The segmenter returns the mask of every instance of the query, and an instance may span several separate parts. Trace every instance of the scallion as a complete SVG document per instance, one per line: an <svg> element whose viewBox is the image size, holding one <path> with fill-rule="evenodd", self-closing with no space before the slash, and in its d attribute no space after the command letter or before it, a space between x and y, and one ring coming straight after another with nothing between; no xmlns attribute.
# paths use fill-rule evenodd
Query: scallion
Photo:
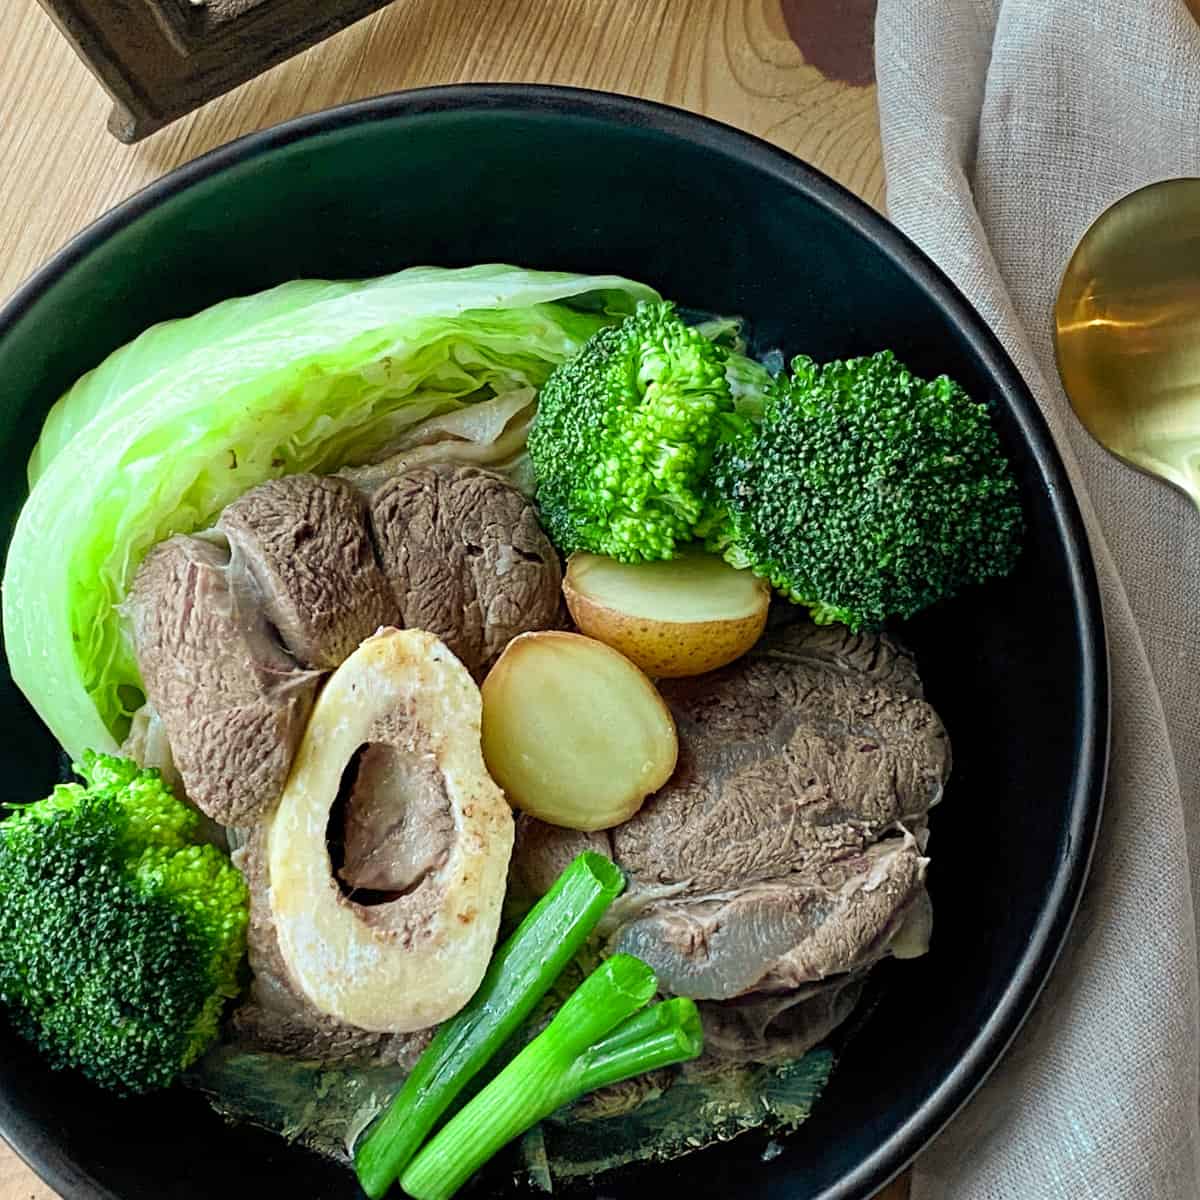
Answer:
<svg viewBox="0 0 1200 1200"><path fill-rule="evenodd" d="M528 1044L505 1069L438 1132L401 1176L401 1187L416 1200L448 1200L468 1178L504 1145L554 1111L587 1092L648 1071L697 1057L703 1046L697 1009L691 999L675 998L640 1012L658 989L653 970L629 955L615 955L600 965L568 999L541 1034Z"/></svg>
<svg viewBox="0 0 1200 1200"><path fill-rule="evenodd" d="M372 1200L379 1200L400 1175L436 1123L465 1086L524 1021L584 943L625 882L619 869L603 855L587 852L575 859L494 956L480 986L468 1004L439 1030L384 1114L361 1141L355 1153L355 1167L361 1187Z"/></svg>

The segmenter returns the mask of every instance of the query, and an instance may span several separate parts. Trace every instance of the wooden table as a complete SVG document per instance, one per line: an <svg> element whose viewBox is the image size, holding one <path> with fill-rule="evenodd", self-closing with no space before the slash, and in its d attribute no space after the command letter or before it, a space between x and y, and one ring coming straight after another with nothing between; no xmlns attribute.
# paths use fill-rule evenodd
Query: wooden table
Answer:
<svg viewBox="0 0 1200 1200"><path fill-rule="evenodd" d="M851 0L840 5L842 25L821 16L828 0L453 0L402 0L134 147L119 145L104 130L109 102L33 0L8 0L0 6L0 299L8 294L64 241L105 210L173 167L248 131L343 101L398 89L458 81L538 81L587 86L641 95L696 110L768 139L814 163L876 206L882 205L883 181L874 88L844 82L869 77L871 0ZM52 1200L53 1194L0 1142L0 1200ZM878 1199L903 1200L908 1190L903 1179Z"/></svg>

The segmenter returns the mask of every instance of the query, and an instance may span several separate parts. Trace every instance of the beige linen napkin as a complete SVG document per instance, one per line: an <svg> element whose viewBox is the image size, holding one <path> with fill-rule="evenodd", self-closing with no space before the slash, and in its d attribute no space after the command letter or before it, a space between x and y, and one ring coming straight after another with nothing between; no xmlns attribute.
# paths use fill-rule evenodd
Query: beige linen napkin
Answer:
<svg viewBox="0 0 1200 1200"><path fill-rule="evenodd" d="M1054 370L1051 331L1053 297L1071 250L1092 219L1115 200L1154 179L1200 174L1200 29L1181 0L880 0L876 52L890 215L958 284L1002 339L1038 400L1068 467L1087 522L1101 582L1112 664L1113 732L1107 807L1091 878L1076 925L1044 996L1001 1068L916 1166L913 1200L1195 1200L1200 1194L1198 1079L1200 1052L1195 904L1200 885L1200 515L1175 492L1122 466L1098 448L1073 418Z"/></svg>

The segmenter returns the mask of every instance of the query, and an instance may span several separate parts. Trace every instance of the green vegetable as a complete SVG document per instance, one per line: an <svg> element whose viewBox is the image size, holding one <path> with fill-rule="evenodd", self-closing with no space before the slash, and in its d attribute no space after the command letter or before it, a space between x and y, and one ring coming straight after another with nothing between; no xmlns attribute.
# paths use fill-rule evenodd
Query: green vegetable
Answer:
<svg viewBox="0 0 1200 1200"><path fill-rule="evenodd" d="M577 857L522 921L521 925L495 954L476 994L456 1016L442 1026L388 1109L357 1148L354 1162L362 1189L375 1200L383 1196L408 1163L435 1124L463 1088L512 1035L563 971L624 885L620 870L604 856L588 852Z"/></svg>
<svg viewBox="0 0 1200 1200"><path fill-rule="evenodd" d="M708 543L736 566L752 568L795 602L808 606L816 623L842 622L854 630L877 627L891 616L905 618L966 585L1009 572L1017 556L1022 523L1016 484L983 404L973 402L950 378L922 381L888 352L820 365L800 356L767 392L760 426L740 434L721 447L712 475L717 507L708 528Z"/></svg>
<svg viewBox="0 0 1200 1200"><path fill-rule="evenodd" d="M658 990L655 975L646 964L628 955L614 955L593 972L559 1010L546 1029L437 1134L401 1176L401 1187L416 1200L446 1200L505 1144L578 1096L636 1075L697 1057L702 1049L702 1033L694 1001L682 998L666 1001L634 1016Z"/></svg>
<svg viewBox="0 0 1200 1200"><path fill-rule="evenodd" d="M156 770L140 770L134 762L87 752L76 769L86 782L58 786L48 798L17 809L0 824L0 1001L18 1028L57 1068L77 1068L95 1082L118 1092L142 1092L170 1084L214 1039L225 1000L238 992L237 972L245 951L249 898L241 875L215 846L195 844L199 815L170 794Z"/></svg>
<svg viewBox="0 0 1200 1200"><path fill-rule="evenodd" d="M226 301L194 316L153 327L81 379L52 409L30 463L31 496L22 510L9 551L3 593L5 647L13 678L69 753L77 758L85 746L112 751L143 697L132 652L123 635L118 610L144 552L171 533L201 529L229 501L266 479L301 471L324 472L371 459L414 423L508 390L540 386L555 365L574 355L598 329L632 312L638 300L655 299L653 290L619 278L532 272L502 265L458 269L416 268L362 283L292 282L255 296Z"/></svg>
<svg viewBox="0 0 1200 1200"><path fill-rule="evenodd" d="M738 415L754 422L761 421L765 398L773 384L773 375L763 363L739 353L730 353L726 362L726 377L730 387L735 409ZM746 424L736 426L739 432L750 432Z"/></svg>
<svg viewBox="0 0 1200 1200"><path fill-rule="evenodd" d="M772 351L766 356L767 362L779 357L779 366L770 367L764 362L746 355L747 345L740 319L731 317L711 317L693 326L695 330L725 350L725 374L733 399L735 412L754 420L760 419L763 399L783 361L778 351Z"/></svg>
<svg viewBox="0 0 1200 1200"><path fill-rule="evenodd" d="M544 527L563 553L586 550L631 562L672 558L681 544L691 540L704 511L706 478L717 441L740 425L726 373L727 349L682 322L669 302L640 304L635 315L595 335L573 359L555 369L540 392L538 410L527 445L537 480L537 499Z"/></svg>

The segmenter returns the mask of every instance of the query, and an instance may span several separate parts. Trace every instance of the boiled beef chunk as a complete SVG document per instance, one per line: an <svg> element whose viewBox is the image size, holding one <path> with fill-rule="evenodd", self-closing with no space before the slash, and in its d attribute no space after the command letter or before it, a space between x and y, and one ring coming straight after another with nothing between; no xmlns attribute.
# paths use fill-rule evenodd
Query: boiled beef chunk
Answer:
<svg viewBox="0 0 1200 1200"><path fill-rule="evenodd" d="M849 972L871 958L876 947L887 942L922 889L926 862L910 836L886 838L865 851L806 875L754 883L720 896L661 901L623 927L615 940L615 949L638 956L654 968L663 987L674 994L709 1000L725 1000L756 991L785 991Z"/></svg>
<svg viewBox="0 0 1200 1200"><path fill-rule="evenodd" d="M377 562L368 532L366 501L346 479L298 474L269 481L248 491L224 509L216 526L240 552L258 587L265 616L277 628L284 644L301 663L321 669L335 669L362 641L383 626L397 624L396 604Z"/></svg>
<svg viewBox="0 0 1200 1200"><path fill-rule="evenodd" d="M498 476L474 467L441 464L408 470L396 476L371 495L370 515L375 545L398 606L403 627L425 629L442 639L479 681L512 638L523 632L561 627L561 568L557 554L539 525L532 502Z"/></svg>
<svg viewBox="0 0 1200 1200"><path fill-rule="evenodd" d="M279 796L316 693L321 674L302 668L282 647L260 604L257 589L243 562L221 536L175 536L159 544L142 560L126 605L138 664L147 695L166 732L174 764L190 801L221 824L240 828L254 823Z"/></svg>
<svg viewBox="0 0 1200 1200"><path fill-rule="evenodd" d="M819 867L864 849L898 822L917 822L939 798L949 769L949 745L942 722L923 697L912 659L888 638L802 623L773 632L745 657L709 675L659 683L676 719L680 744L679 766L670 782L630 821L612 831L614 857L638 885L677 883L693 895Z"/></svg>

